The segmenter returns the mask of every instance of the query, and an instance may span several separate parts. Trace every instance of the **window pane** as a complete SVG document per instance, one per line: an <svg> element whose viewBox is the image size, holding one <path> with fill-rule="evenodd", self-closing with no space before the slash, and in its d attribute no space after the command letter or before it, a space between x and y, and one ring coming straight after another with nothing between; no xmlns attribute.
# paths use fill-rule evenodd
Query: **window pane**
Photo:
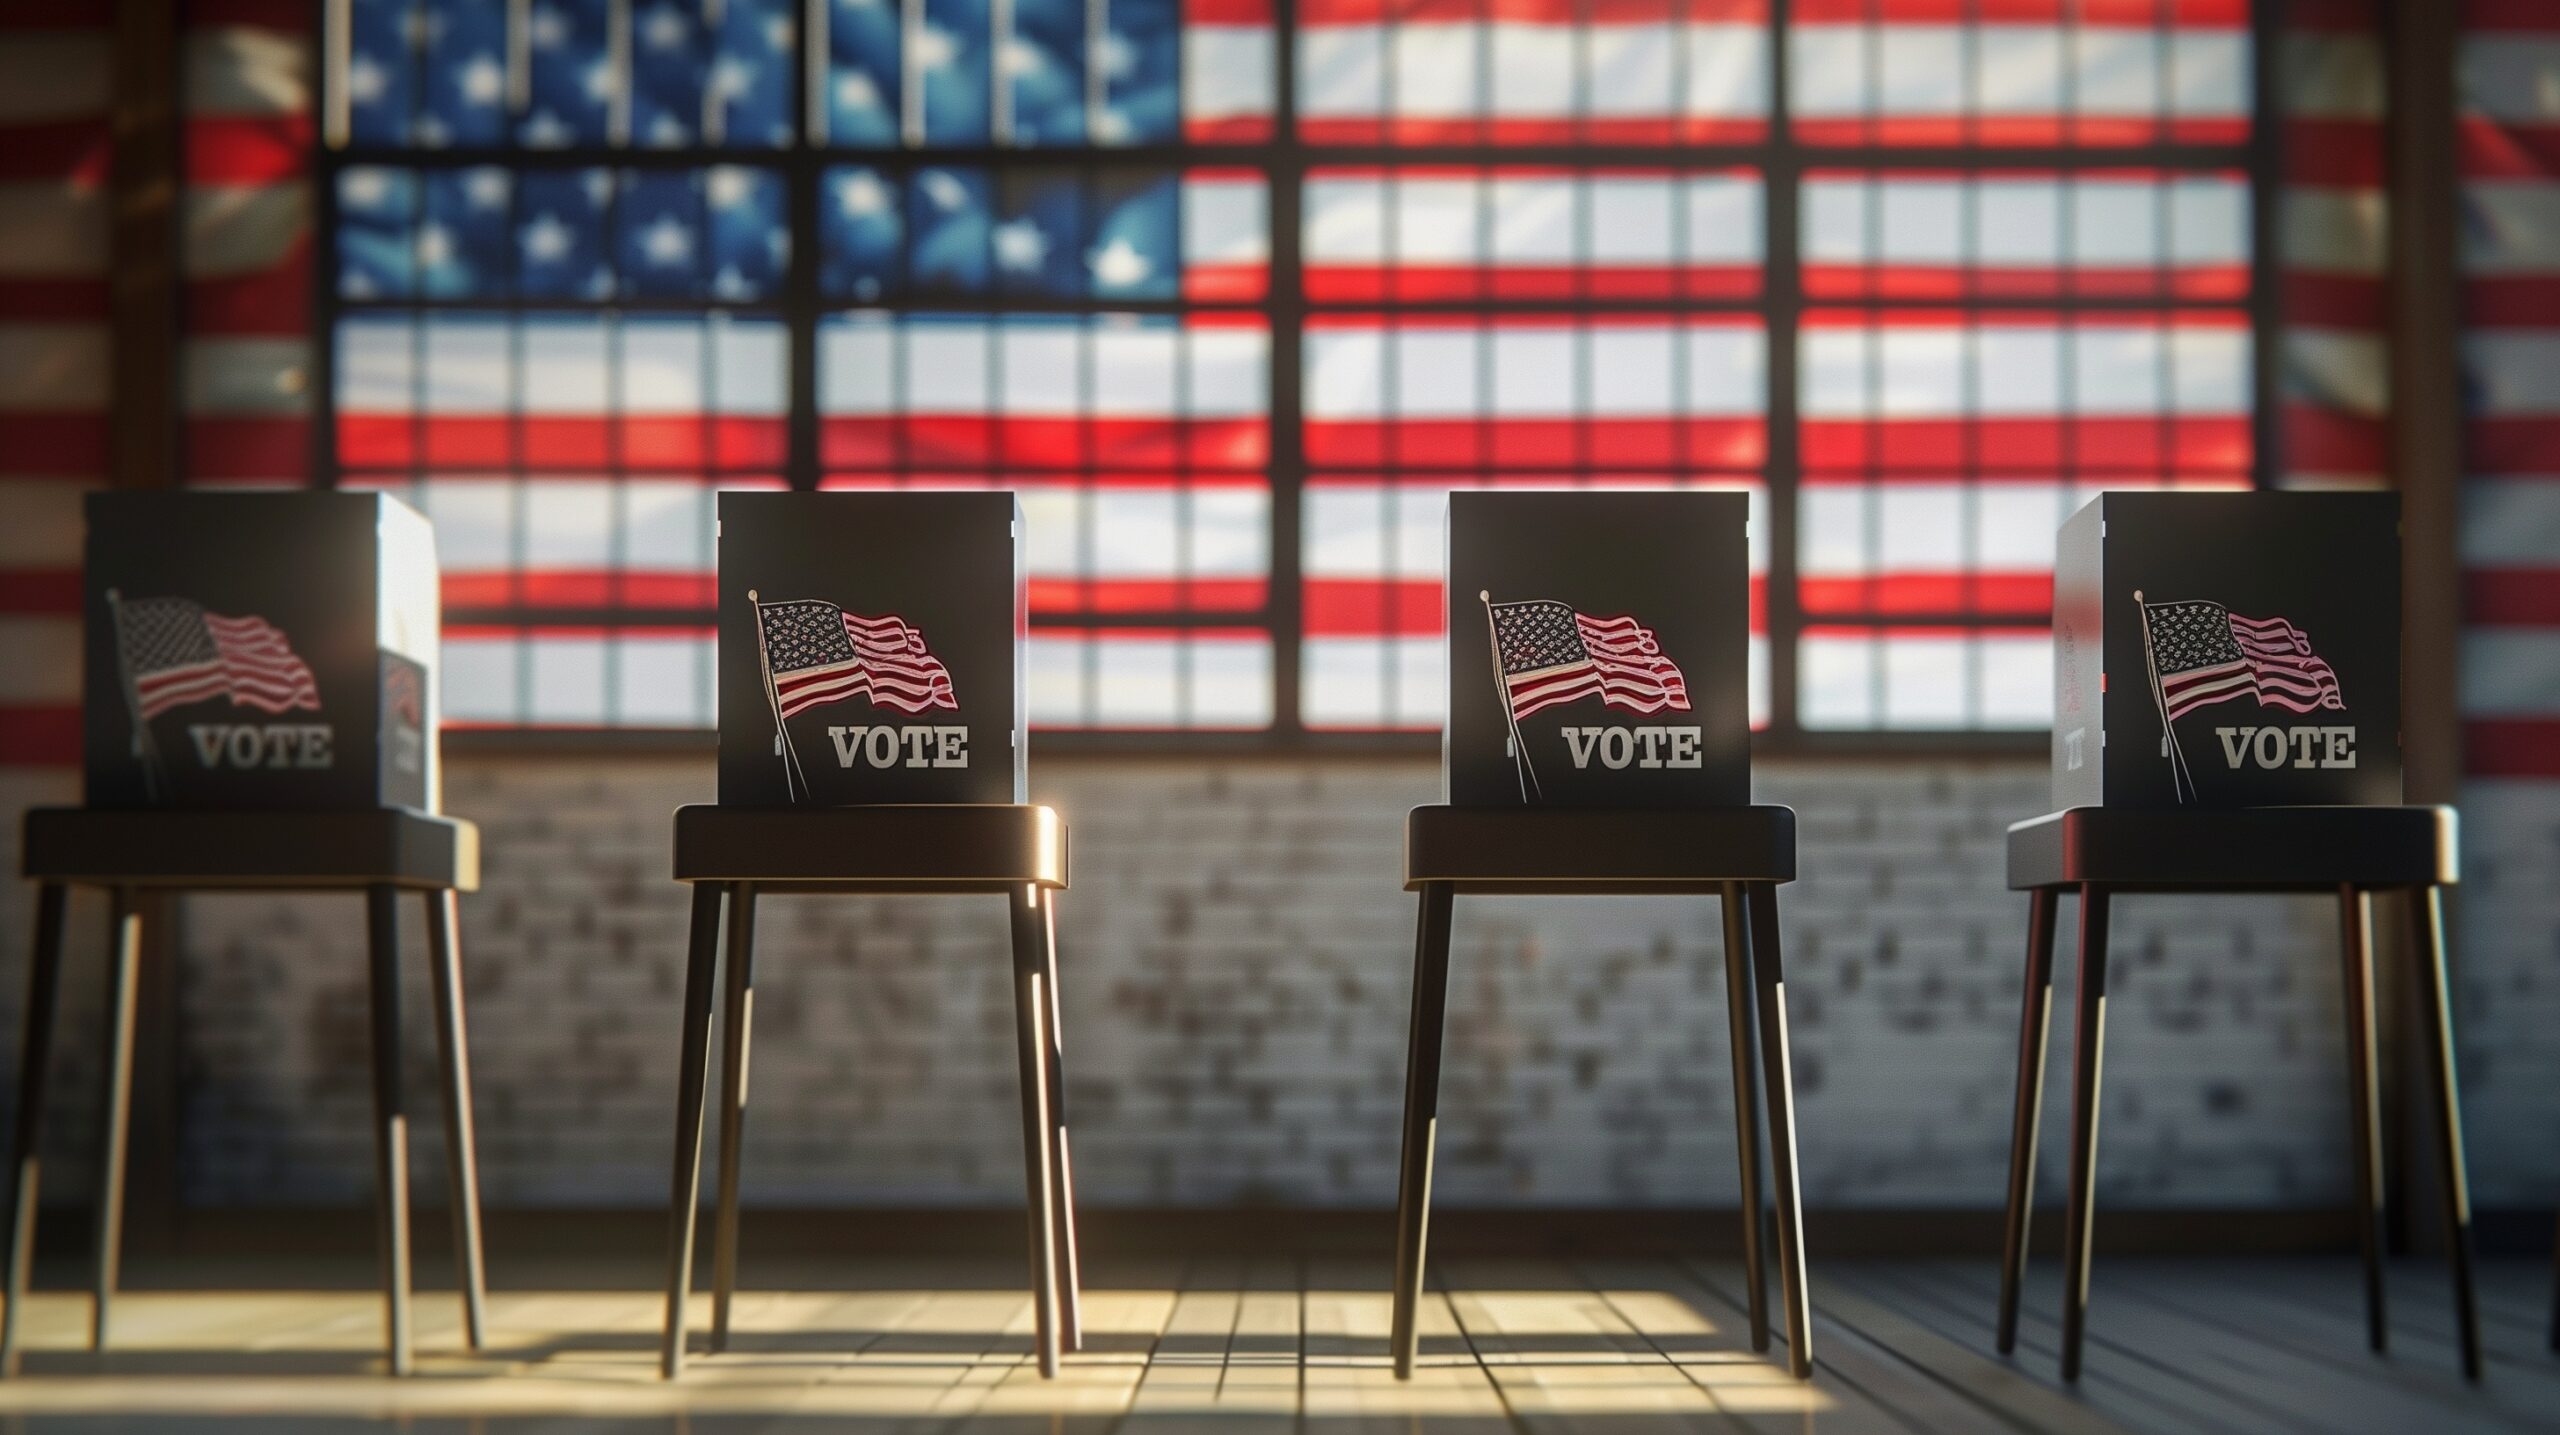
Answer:
<svg viewBox="0 0 2560 1435"><path fill-rule="evenodd" d="M1439 0L1427 6L1402 7L1371 0L1304 0L1298 12L1299 135L1308 143L1348 145L1746 144L1763 139L1767 124L1768 14L1764 0L1620 0L1587 9L1548 0Z"/></svg>
<svg viewBox="0 0 2560 1435"><path fill-rule="evenodd" d="M2108 148L2168 143L2235 144L2247 140L2251 123L2249 7L2243 0L2204 0L2200 3L2135 0L2085 8L2056 0L2003 0L1994 18L1956 21L1957 7L1870 5L1861 0L1813 0L1795 7L1787 45L1795 137L1816 145L2057 146Z"/></svg>

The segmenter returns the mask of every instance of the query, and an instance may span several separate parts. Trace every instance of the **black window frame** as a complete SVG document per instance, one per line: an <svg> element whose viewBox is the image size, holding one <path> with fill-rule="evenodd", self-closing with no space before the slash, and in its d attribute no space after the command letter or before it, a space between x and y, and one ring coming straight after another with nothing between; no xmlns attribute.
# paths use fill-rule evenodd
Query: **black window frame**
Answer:
<svg viewBox="0 0 2560 1435"><path fill-rule="evenodd" d="M417 148L344 144L334 123L333 0L320 0L311 33L319 123L311 154L313 395L310 483L333 488L344 474L336 453L337 334L342 316L363 311L524 313L576 307L551 302L342 298L335 259L338 177L351 167L694 170L729 164L779 172L785 183L791 257L780 299L744 303L622 300L592 306L597 314L734 312L782 319L789 361L784 480L801 489L821 480L817 335L828 316L856 309L897 313L1260 314L1268 327L1269 557L1265 608L1256 612L1079 614L1033 627L1257 629L1270 635L1272 724L1262 731L1038 728L1035 741L1048 752L1436 752L1436 732L1311 730L1301 720L1302 659L1303 335L1310 315L1353 311L1396 315L1609 312L1756 314L1765 336L1767 518L1768 724L1753 736L1761 754L2025 755L2048 746L2043 729L1807 730L1799 720L1798 654L1807 620L1798 597L1799 349L1807 309L1888 311L1894 301L1805 297L1800 208L1807 171L2048 171L2240 172L2248 186L2248 295L2238 303L2081 295L1964 298L1912 306L1979 312L2164 313L2189 308L2244 312L2250 343L2251 486L2273 488L2281 481L2283 116L2280 4L2257 0L2249 20L2250 131L2236 144L1953 146L1807 144L1792 134L1789 0L1769 0L1766 134L1756 144L1316 145L1296 139L1297 0L1272 0L1273 104L1270 139L1255 143L859 148L810 143L805 4L797 11L791 102L795 138L788 147ZM1743 170L1758 175L1762 193L1761 290L1756 298L1309 304L1302 293L1302 207L1308 171L1338 167L1548 166L1566 169ZM1239 169L1259 172L1267 182L1268 281L1263 301L930 299L855 305L820 293L818 207L826 170L850 163L901 173L918 167ZM492 727L448 733L464 747L559 750L708 745L710 729ZM446 625L698 627L711 621L704 609L543 608L449 610ZM1840 619L1845 626L2041 630L2047 623L1944 613Z"/></svg>

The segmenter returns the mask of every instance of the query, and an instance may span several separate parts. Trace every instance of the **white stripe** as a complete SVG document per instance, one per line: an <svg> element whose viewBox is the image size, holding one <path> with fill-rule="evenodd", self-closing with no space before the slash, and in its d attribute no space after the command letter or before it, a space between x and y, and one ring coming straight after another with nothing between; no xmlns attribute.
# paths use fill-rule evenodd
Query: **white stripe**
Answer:
<svg viewBox="0 0 2560 1435"><path fill-rule="evenodd" d="M103 118L110 105L112 86L112 35L107 29L77 31L10 30L0 45L0 127L47 123L93 116ZM112 23L111 7L101 6L97 19L101 27Z"/></svg>
<svg viewBox="0 0 2560 1435"><path fill-rule="evenodd" d="M303 184L287 183L254 185L190 185L182 195L183 267L188 277L214 277L259 272L276 267L307 237L310 220L308 187Z"/></svg>
<svg viewBox="0 0 2560 1435"><path fill-rule="evenodd" d="M2474 180L2464 182L2460 197L2465 221L2461 226L2463 271L2467 274L2545 276L2560 266L2560 185L2546 179L2518 180Z"/></svg>
<svg viewBox="0 0 2560 1435"><path fill-rule="evenodd" d="M107 405L109 336L104 324L0 323L0 412L58 412L68 410L101 410Z"/></svg>
<svg viewBox="0 0 2560 1435"><path fill-rule="evenodd" d="M85 496L97 486L90 483L59 481L0 481L0 569L71 569L80 566L86 529L84 513Z"/></svg>
<svg viewBox="0 0 2560 1435"><path fill-rule="evenodd" d="M312 358L309 342L298 338L205 338L186 341L183 354L186 411L190 413L302 416L309 411L308 367Z"/></svg>
<svg viewBox="0 0 2560 1435"><path fill-rule="evenodd" d="M2278 209L2281 217L2280 252L2287 265L2298 268L2379 278L2386 271L2387 247L2384 195L2377 189L2292 186L2285 189Z"/></svg>
<svg viewBox="0 0 2560 1435"><path fill-rule="evenodd" d="M2386 93L2379 46L2373 35L2324 31L2293 30L2281 37L2282 91L2287 111L2300 118L2380 121L2386 113Z"/></svg>
<svg viewBox="0 0 2560 1435"><path fill-rule="evenodd" d="M1310 262L1378 264L1384 260L1385 248L1383 181L1377 177L1328 175L1309 179L1304 186L1305 206L1302 218L1304 257Z"/></svg>
<svg viewBox="0 0 2560 1435"><path fill-rule="evenodd" d="M1269 115L1276 108L1273 77L1273 35L1268 25L1239 26L1184 23L1182 31L1183 110L1187 119L1212 120Z"/></svg>
<svg viewBox="0 0 2560 1435"><path fill-rule="evenodd" d="M2459 82L2465 107L2495 120L2542 124L2560 119L2560 36L2527 32L2475 31L2462 38L2458 53Z"/></svg>
<svg viewBox="0 0 2560 1435"><path fill-rule="evenodd" d="M218 116L282 117L303 114L311 104L307 41L300 35L250 27L226 26L185 31L181 93L189 115Z"/></svg>
<svg viewBox="0 0 2560 1435"><path fill-rule="evenodd" d="M2560 713L2560 630L2502 629L2470 629L2462 635L2460 675L2461 708L2465 715L2487 717L2545 717Z"/></svg>
<svg viewBox="0 0 2560 1435"><path fill-rule="evenodd" d="M1261 179L1185 179L1183 188L1182 251L1185 265L1260 266L1268 263L1267 186Z"/></svg>
<svg viewBox="0 0 2560 1435"><path fill-rule="evenodd" d="M2549 415L2560 411L2560 330L2470 330L2461 337L2463 368L2472 390L2475 415L2490 417Z"/></svg>
<svg viewBox="0 0 2560 1435"><path fill-rule="evenodd" d="M72 615L0 615L0 705L76 703L80 699L83 652L81 619Z"/></svg>
<svg viewBox="0 0 2560 1435"><path fill-rule="evenodd" d="M105 193L99 189L69 187L59 181L0 182L0 278L88 277L103 274L108 266L108 216Z"/></svg>
<svg viewBox="0 0 2560 1435"><path fill-rule="evenodd" d="M2294 327L2284 333L2284 372L2293 396L2328 408L2376 418L2386 415L2389 408L2389 378L2385 337L2379 333Z"/></svg>
<svg viewBox="0 0 2560 1435"><path fill-rule="evenodd" d="M2463 562L2470 567L2560 568L2560 475L2475 478L2461 485L2462 518L2460 539Z"/></svg>

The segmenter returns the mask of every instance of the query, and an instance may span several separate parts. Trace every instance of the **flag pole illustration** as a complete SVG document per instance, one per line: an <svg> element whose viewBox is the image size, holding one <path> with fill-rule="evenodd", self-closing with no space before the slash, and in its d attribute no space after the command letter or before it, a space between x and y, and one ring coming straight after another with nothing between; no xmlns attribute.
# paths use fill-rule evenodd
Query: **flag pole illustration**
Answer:
<svg viewBox="0 0 2560 1435"><path fill-rule="evenodd" d="M125 623L120 591L111 587L106 593L115 637L120 682L127 705L133 733L132 753L143 766L147 796L154 802L161 800L162 774L158 752L143 713L127 648Z"/></svg>
<svg viewBox="0 0 2560 1435"><path fill-rule="evenodd" d="M128 601L112 589L108 595L116 635L118 663L134 725L134 753L144 764L148 790L157 798L167 776L148 726L149 720L170 709L220 697L234 705L274 714L321 707L314 676L282 632L261 617L213 614L191 599L172 597Z"/></svg>
<svg viewBox="0 0 2560 1435"><path fill-rule="evenodd" d="M2144 616L2143 634L2149 683L2163 723L2163 755L2169 758L2172 765L2173 791L2181 803L2192 800L2195 794L2192 775L2185 761L2161 682L2149 614L2151 610L2141 590L2135 590L2133 595Z"/></svg>
<svg viewBox="0 0 2560 1435"><path fill-rule="evenodd" d="M1519 728L1518 716L1506 675L1499 635L1499 624L1489 597L1489 590L1479 590L1479 598L1487 613L1489 644L1492 650L1494 679L1510 730L1510 747L1515 760L1515 773L1521 780L1522 801L1529 802L1531 787L1537 787L1543 796Z"/></svg>
<svg viewBox="0 0 2560 1435"><path fill-rule="evenodd" d="M2194 710L2250 696L2260 705L2301 713L2345 707L2334 669L2314 652L2307 636L2288 619L2242 617L2221 603L2199 600L2151 602L2137 589L2134 595L2142 613L2146 659L2183 802L2197 795L2194 780L2175 737L2174 721Z"/></svg>
<svg viewBox="0 0 2560 1435"><path fill-rule="evenodd" d="M777 726L777 754L785 758L787 787L796 787L795 799L813 792L787 729L787 719L807 709L861 697L873 705L915 715L934 709L958 709L948 669L929 650L922 635L896 614L873 618L849 612L835 603L811 599L764 601L750 589L767 692Z"/></svg>
<svg viewBox="0 0 2560 1435"><path fill-rule="evenodd" d="M756 590L751 588L746 592L756 617L756 627L762 675L776 726L774 747L776 756L783 759L787 794L796 802L807 788L806 779L787 729L773 673L772 661L765 632L764 611Z"/></svg>

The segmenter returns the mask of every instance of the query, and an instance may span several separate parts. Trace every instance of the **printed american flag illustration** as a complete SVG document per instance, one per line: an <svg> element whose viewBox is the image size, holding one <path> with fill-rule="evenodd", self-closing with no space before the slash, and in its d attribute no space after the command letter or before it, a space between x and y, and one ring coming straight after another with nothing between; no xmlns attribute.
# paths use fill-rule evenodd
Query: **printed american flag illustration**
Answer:
<svg viewBox="0 0 2560 1435"><path fill-rule="evenodd" d="M1663 655L1654 633L1629 617L1594 618L1554 599L1488 604L1513 719L1596 694L1610 707L1641 714L1690 708L1683 676L1676 664Z"/></svg>
<svg viewBox="0 0 2560 1435"><path fill-rule="evenodd" d="M865 618L826 601L795 600L757 604L767 666L780 716L785 719L809 708L861 696L876 704L911 714L958 707L948 669L928 649L922 635L897 616Z"/></svg>
<svg viewBox="0 0 2560 1435"><path fill-rule="evenodd" d="M284 634L262 618L215 615L187 598L155 598L118 604L122 650L140 716L147 719L182 705L226 695L233 704L272 713L320 707L312 671L292 649Z"/></svg>
<svg viewBox="0 0 2560 1435"><path fill-rule="evenodd" d="M2305 713L2321 708L2343 709L2343 699L2331 665L2314 654L2306 636L2286 619L2254 619L2233 614L2222 604L2202 600L2143 604L2153 665L2166 715L2172 720L2196 709L2245 696L2254 696L2260 704Z"/></svg>

